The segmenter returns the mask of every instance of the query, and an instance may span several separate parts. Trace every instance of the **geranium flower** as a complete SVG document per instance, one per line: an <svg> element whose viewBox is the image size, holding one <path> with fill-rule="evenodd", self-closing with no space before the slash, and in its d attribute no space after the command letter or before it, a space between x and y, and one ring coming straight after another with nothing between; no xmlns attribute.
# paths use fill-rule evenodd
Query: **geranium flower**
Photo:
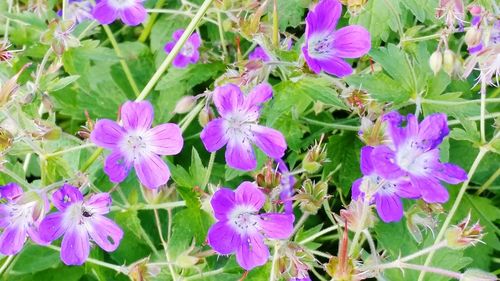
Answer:
<svg viewBox="0 0 500 281"><path fill-rule="evenodd" d="M270 57L262 47L258 46L249 54L249 59L252 60L260 60L264 62L270 61Z"/></svg>
<svg viewBox="0 0 500 281"><path fill-rule="evenodd" d="M41 196L33 192L24 193L21 187L15 183L10 183L4 186L0 186L0 198L6 200L6 203L0 205L0 228L4 229L0 237L0 253L3 255L14 255L21 251L25 242L29 236L36 244L45 244L39 236L38 227L44 216L48 207L48 202Z"/></svg>
<svg viewBox="0 0 500 281"><path fill-rule="evenodd" d="M123 236L123 232L116 223L104 216L110 211L111 201L111 196L107 193L98 193L85 200L79 190L71 185L65 184L52 195L52 202L59 211L48 215L41 223L39 229L41 238L45 241L51 242L64 235L61 245L61 260L67 265L81 265L87 260L90 250L90 239L105 251L110 252L116 250Z"/></svg>
<svg viewBox="0 0 500 281"><path fill-rule="evenodd" d="M443 203L447 201L449 197L448 191L441 185L440 180L452 184L457 184L467 179L467 175L465 171L456 165L449 163L441 163L439 159L439 149L438 147L449 132L446 115L441 113L429 115L419 124L417 119L414 115L410 114L406 117L407 127L400 127L405 118L397 112L391 112L383 116L387 123L387 132L392 141L393 145L389 146L385 145L378 146L373 149L371 156L373 163L373 167L376 173L387 180L395 180L403 177L407 177L415 189L419 190L424 201L431 203Z"/></svg>
<svg viewBox="0 0 500 281"><path fill-rule="evenodd" d="M418 189L414 188L408 178L404 177L388 180L377 174L374 168L374 164L372 160L372 155L373 147L366 146L361 149L361 170L364 176L353 183L352 190L352 200L364 200L365 194L360 188L363 183L377 188L374 192L371 201L375 203L377 211L381 219L385 222L392 222L399 221L403 215L403 206L401 198L408 198L415 199L420 197L420 193Z"/></svg>
<svg viewBox="0 0 500 281"><path fill-rule="evenodd" d="M147 13L143 5L143 0L100 0L93 9L92 14L94 18L102 24L109 24L113 22L119 17L126 25L135 26L141 24L146 19Z"/></svg>
<svg viewBox="0 0 500 281"><path fill-rule="evenodd" d="M211 203L215 216L218 221L208 230L208 244L219 254L225 255L236 253L236 259L239 265L246 270L250 270L255 267L260 266L266 263L269 257L269 249L264 243L264 238L281 239L286 239L293 233L293 223L294 217L290 214L269 213L259 214L258 212L263 206L266 200L265 195L260 191L256 185L250 182L242 182L235 191L227 188L221 188L214 194Z"/></svg>
<svg viewBox="0 0 500 281"><path fill-rule="evenodd" d="M141 183L147 187L152 188L156 188L166 183L171 175L168 167L159 155L173 155L179 153L183 146L183 142L181 130L177 124L169 123L159 125L151 129L154 114L152 105L148 101L134 102L127 101L122 105L121 110L122 126L114 121L107 119L102 119L97 122L90 138L96 145L112 150L111 154L107 157L104 166L104 170L112 182L118 183L124 180L133 166Z"/></svg>
<svg viewBox="0 0 500 281"><path fill-rule="evenodd" d="M89 19L92 19L92 4L87 0L68 0L68 2L66 10L66 18L75 21L75 23L79 23ZM56 13L61 17L62 17L62 10L60 10Z"/></svg>
<svg viewBox="0 0 500 281"><path fill-rule="evenodd" d="M201 44L201 36L196 32L190 36L174 59L172 63L174 67L181 68L185 68L188 64L192 63L192 64L196 63L199 59L199 53L198 49ZM184 32L184 29L177 29L172 35L173 41L169 42L165 45L164 49L167 54L171 52L173 48Z"/></svg>
<svg viewBox="0 0 500 281"><path fill-rule="evenodd" d="M286 142L283 136L279 131L266 127L257 124L262 103L268 100L272 97L272 87L268 84L259 84L245 97L239 87L233 84L227 84L216 88L213 95L213 99L216 106L221 117L211 121L206 125L201 133L201 138L205 147L210 153L218 150L227 144L225 155L226 161L229 166L233 168L246 171L255 169L257 164L253 148L253 144L260 148L265 154L272 158L282 158L287 147Z"/></svg>
<svg viewBox="0 0 500 281"><path fill-rule="evenodd" d="M338 21L342 11L342 4L337 0L321 0L313 9L309 11L306 20L306 37L305 44L302 48L302 52L309 67L314 73L319 73L323 70L327 73L341 77L351 74L353 70L350 64L346 62L343 58L358 58L368 53L371 47L370 33L364 27L356 25L352 25L335 30Z"/></svg>

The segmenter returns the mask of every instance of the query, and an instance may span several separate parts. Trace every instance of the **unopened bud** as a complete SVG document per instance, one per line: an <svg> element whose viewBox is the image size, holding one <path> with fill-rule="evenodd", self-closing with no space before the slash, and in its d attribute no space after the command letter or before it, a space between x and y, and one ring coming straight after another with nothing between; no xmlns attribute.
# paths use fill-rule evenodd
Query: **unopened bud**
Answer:
<svg viewBox="0 0 500 281"><path fill-rule="evenodd" d="M326 148L326 146L322 144L322 137L320 141L315 143L308 151L302 162L302 168L308 172L309 173L314 173L318 171L326 160L327 153Z"/></svg>
<svg viewBox="0 0 500 281"><path fill-rule="evenodd" d="M55 125L43 120L33 120L37 127L37 130L31 133L34 138L40 138L48 140L55 140L59 139L62 133L62 132L61 128Z"/></svg>
<svg viewBox="0 0 500 281"><path fill-rule="evenodd" d="M462 275L460 279L460 281L494 281L499 280L496 276L490 273L477 269L467 269Z"/></svg>
<svg viewBox="0 0 500 281"><path fill-rule="evenodd" d="M450 75L453 73L455 65L455 54L451 50L447 49L444 51L443 58L443 68L445 72L449 75Z"/></svg>
<svg viewBox="0 0 500 281"><path fill-rule="evenodd" d="M324 103L323 103L320 101L316 101L313 105L313 110L316 115L317 115L323 112L325 107Z"/></svg>
<svg viewBox="0 0 500 281"><path fill-rule="evenodd" d="M441 69L443 61L443 57L442 53L438 50L431 55L429 62L430 67L434 74L435 76Z"/></svg>
<svg viewBox="0 0 500 281"><path fill-rule="evenodd" d="M198 116L198 120L200 125L203 127L209 122L215 118L215 116L211 108L210 107L206 107L201 110Z"/></svg>
<svg viewBox="0 0 500 281"><path fill-rule="evenodd" d="M364 206L363 200L351 200L347 208L340 210L340 215L334 214L334 216L340 224L347 224L347 229L354 231L358 229L365 229L372 228L377 220L377 219L370 208L367 215L364 216L364 220L362 220L363 216L363 210Z"/></svg>
<svg viewBox="0 0 500 281"><path fill-rule="evenodd" d="M467 30L464 40L468 47L472 47L476 46L480 44L482 34L480 30L476 27L471 27L471 28Z"/></svg>
<svg viewBox="0 0 500 281"><path fill-rule="evenodd" d="M282 176L280 172L272 166L272 161L268 161L264 166L261 171L257 174L256 179L257 185L262 188L267 192L271 192L271 190L280 185Z"/></svg>
<svg viewBox="0 0 500 281"><path fill-rule="evenodd" d="M299 192L294 198L300 202L300 207L303 212L315 215L321 207L323 203L327 196L328 186L326 182L322 181L315 183L308 179L303 183L303 188Z"/></svg>
<svg viewBox="0 0 500 281"><path fill-rule="evenodd" d="M196 98L192 96L184 96L178 101L174 109L174 113L179 114L183 114L188 112L194 107L196 100Z"/></svg>
<svg viewBox="0 0 500 281"><path fill-rule="evenodd" d="M13 135L7 130L3 128L0 128L0 152L2 152L4 151L12 145L13 139Z"/></svg>
<svg viewBox="0 0 500 281"><path fill-rule="evenodd" d="M469 7L469 9L470 13L474 16L479 16L481 14L482 10L481 6L477 5L473 5Z"/></svg>

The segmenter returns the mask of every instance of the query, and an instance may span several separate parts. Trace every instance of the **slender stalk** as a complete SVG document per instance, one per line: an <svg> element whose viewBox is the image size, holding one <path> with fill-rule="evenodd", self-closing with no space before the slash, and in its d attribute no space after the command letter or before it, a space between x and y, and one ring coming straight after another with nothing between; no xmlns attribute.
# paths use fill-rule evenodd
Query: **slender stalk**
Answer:
<svg viewBox="0 0 500 281"><path fill-rule="evenodd" d="M441 37L441 33L435 33L437 34L433 34L425 36L412 38L407 38L403 37L401 40L401 42L417 42L430 40L435 39L437 39Z"/></svg>
<svg viewBox="0 0 500 281"><path fill-rule="evenodd" d="M219 268L219 269L211 271L206 272L202 272L198 274L190 276L187 277L182 280L184 281L200 280L204 280L206 277L218 275L224 272L224 270L223 268Z"/></svg>
<svg viewBox="0 0 500 281"><path fill-rule="evenodd" d="M17 174L4 166L2 166L1 168L0 166L0 171L13 179L19 184L28 189L31 189L30 185L26 182L26 180L17 175Z"/></svg>
<svg viewBox="0 0 500 281"><path fill-rule="evenodd" d="M491 186L500 175L500 168L498 168L495 173L491 176L490 177L481 187L481 188L477 190L476 195L479 195Z"/></svg>
<svg viewBox="0 0 500 281"><path fill-rule="evenodd" d="M496 113L487 114L483 117L485 120L488 119L493 119L499 117L500 117L500 112L496 112ZM481 120L482 117L480 116L472 116L465 119L472 121L476 121ZM458 120L450 120L452 121L448 121L448 125L455 125L460 124L460 121Z"/></svg>
<svg viewBox="0 0 500 281"><path fill-rule="evenodd" d="M11 263L15 257L15 255L10 255L9 257L8 255L4 262L0 268L0 276L1 276Z"/></svg>
<svg viewBox="0 0 500 281"><path fill-rule="evenodd" d="M182 132L184 132L194 119L197 116L204 106L204 102L202 100L196 107L183 118L179 124Z"/></svg>
<svg viewBox="0 0 500 281"><path fill-rule="evenodd" d="M460 273L444 269L431 267L420 265L414 264L400 263L398 267L403 268L415 270L419 271L423 273L427 272L434 273L440 275L450 277L459 280L462 278L462 274Z"/></svg>
<svg viewBox="0 0 500 281"><path fill-rule="evenodd" d="M337 229L338 227L337 225L333 225L320 231L315 234L310 236L305 239L298 242L298 244L304 245L305 244L313 241L317 238L322 236L328 233Z"/></svg>
<svg viewBox="0 0 500 281"><path fill-rule="evenodd" d="M309 216L309 213L306 213L302 214L302 215L299 220L296 224L293 230L293 234L295 234L305 222Z"/></svg>
<svg viewBox="0 0 500 281"><path fill-rule="evenodd" d="M97 159L104 150L103 148L99 147L98 149L94 151L94 152L90 157L83 165L80 171L82 172L86 172L90 167Z"/></svg>
<svg viewBox="0 0 500 281"><path fill-rule="evenodd" d="M486 82L482 80L481 84L480 97L480 129L481 143L486 143L485 123L486 102Z"/></svg>
<svg viewBox="0 0 500 281"><path fill-rule="evenodd" d="M132 206L137 210L146 210L169 209L186 206L186 202L184 201L178 201L174 202L169 202L157 204L146 204L138 206ZM120 209L116 209L112 207L111 208L112 211L118 210L122 210Z"/></svg>
<svg viewBox="0 0 500 281"><path fill-rule="evenodd" d="M183 11L168 9L147 9L147 12L151 13L168 14L180 15L188 17L193 18L195 15L187 11ZM207 17L203 17L203 20L206 22L213 23L211 24L218 25L217 21Z"/></svg>
<svg viewBox="0 0 500 281"><path fill-rule="evenodd" d="M464 105L468 104L481 103L481 100L473 100L455 101L437 100L427 99L423 99L422 97L421 101L422 103L427 104L447 105ZM489 99L485 99L484 102L487 103L498 103L500 102L500 98L491 98Z"/></svg>
<svg viewBox="0 0 500 281"><path fill-rule="evenodd" d="M279 22L278 13L277 0L274 0L273 3L273 17L272 15L273 22L273 26L272 41L275 48L278 48L279 46Z"/></svg>
<svg viewBox="0 0 500 281"><path fill-rule="evenodd" d="M145 42L148 37L158 16L158 13L151 13L145 27L140 36L138 39L141 42ZM165 1L166 0L158 0L156 4L155 5L155 9L159 9L164 5Z"/></svg>
<svg viewBox="0 0 500 281"><path fill-rule="evenodd" d="M346 125L336 124L332 123L328 123L315 120L304 117L301 117L301 119L311 124L317 125L329 128L342 130L353 131L359 131L359 127L358 126Z"/></svg>
<svg viewBox="0 0 500 281"><path fill-rule="evenodd" d="M171 51L155 73L142 91L137 98L136 101L140 101L146 98L151 91L159 80L163 74L168 68L181 49L204 15L207 11L213 0L205 0L196 14L189 24L188 26Z"/></svg>
<svg viewBox="0 0 500 281"><path fill-rule="evenodd" d="M172 265L170 260L170 256L168 251L168 247L166 242L164 239L158 212L155 208L154 211L155 220L160 238L162 245L164 249L167 262L167 265L171 274L173 281L174 281L178 280L177 275Z"/></svg>
<svg viewBox="0 0 500 281"><path fill-rule="evenodd" d="M278 258L278 254L279 246L277 241L274 245L273 261L272 259L272 261L270 274L269 281L273 281L275 280L276 270L276 265Z"/></svg>
<svg viewBox="0 0 500 281"><path fill-rule="evenodd" d="M66 20L67 10L68 0L62 0L62 20Z"/></svg>
<svg viewBox="0 0 500 281"><path fill-rule="evenodd" d="M120 63L127 79L135 94L137 97L139 94L139 89L127 64L124 56L111 30L108 25L102 25L102 26L110 41L117 56L119 57Z"/></svg>
<svg viewBox="0 0 500 281"><path fill-rule="evenodd" d="M478 166L482 159L488 151L485 147L481 147L478 154L473 163L469 171L467 180L463 183L459 192L452 207L445 220L434 242L434 245L439 244L445 233L454 215L458 208L472 177L475 173ZM436 249L431 250L425 261L424 266L428 266L431 262L436 250ZM422 281L425 275L425 271L422 271L419 276L418 281Z"/></svg>
<svg viewBox="0 0 500 281"><path fill-rule="evenodd" d="M209 163L207 169L203 183L204 184L200 187L203 189L206 187L209 181L213 167L214 162L216 154L216 152L212 152L210 155Z"/></svg>
<svg viewBox="0 0 500 281"><path fill-rule="evenodd" d="M224 35L223 24L222 26L221 16L219 11L217 11L217 19L219 34L221 42L221 44L223 52L223 57L225 61L228 57L228 54L225 40Z"/></svg>
<svg viewBox="0 0 500 281"><path fill-rule="evenodd" d="M91 143L87 143L77 146L68 148L68 149L58 151L51 153L46 154L44 157L46 158L61 155L70 152L84 149L86 148L95 147L95 144Z"/></svg>
<svg viewBox="0 0 500 281"><path fill-rule="evenodd" d="M358 228L357 228L351 244L348 256L352 256L353 253L357 246L360 235L362 231L363 224L361 223ZM365 198L363 201L361 217L361 222L365 222L368 215L370 198ZM347 230L348 229L344 230L347 231Z"/></svg>

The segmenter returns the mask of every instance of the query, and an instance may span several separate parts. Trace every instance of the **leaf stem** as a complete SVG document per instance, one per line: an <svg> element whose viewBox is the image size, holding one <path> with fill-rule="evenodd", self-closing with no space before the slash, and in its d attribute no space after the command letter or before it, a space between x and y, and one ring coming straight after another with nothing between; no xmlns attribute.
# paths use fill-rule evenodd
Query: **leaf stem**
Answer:
<svg viewBox="0 0 500 281"><path fill-rule="evenodd" d="M0 276L2 276L4 272L9 266L15 257L15 255L11 255L7 257L2 265L0 269Z"/></svg>
<svg viewBox="0 0 500 281"><path fill-rule="evenodd" d="M170 256L168 250L167 242L164 240L163 233L161 227L161 223L159 217L158 212L155 208L153 211L154 211L155 220L160 238L163 247L165 252L166 259L166 263L168 267L171 274L171 276L173 280L174 281L178 280L177 275L174 269L170 260Z"/></svg>
<svg viewBox="0 0 500 281"><path fill-rule="evenodd" d="M216 154L216 152L212 152L210 155L210 157L207 169L203 183L203 184L200 188L204 189L207 185L209 181L213 167Z"/></svg>
<svg viewBox="0 0 500 281"><path fill-rule="evenodd" d="M182 280L186 281L189 281L203 279L210 276L214 276L224 272L224 268L219 268L219 269L211 271L206 272L202 272L198 274L190 276L187 277Z"/></svg>
<svg viewBox="0 0 500 281"><path fill-rule="evenodd" d="M91 143L86 143L78 146L72 147L71 147L67 149L58 151L51 153L45 154L44 157L45 158L61 155L66 153L83 149L93 147L95 147L95 144Z"/></svg>
<svg viewBox="0 0 500 281"><path fill-rule="evenodd" d="M224 32L222 23L221 16L219 11L217 11L217 19L219 34L221 42L221 44L223 52L223 57L224 61L228 59L228 53L224 36Z"/></svg>
<svg viewBox="0 0 500 281"><path fill-rule="evenodd" d="M137 84L136 84L132 74L123 54L111 30L108 25L102 25L102 26L110 41L117 56L119 57L120 63L127 79L135 94L137 97L139 94L139 90Z"/></svg>
<svg viewBox="0 0 500 281"><path fill-rule="evenodd" d="M480 122L480 128L481 142L482 144L486 143L485 123L486 102L486 82L482 80L481 84L480 95Z"/></svg>
<svg viewBox="0 0 500 281"><path fill-rule="evenodd" d="M305 244L313 241L317 238L322 236L328 233L337 229L338 227L338 225L333 225L318 232L313 235L310 236L305 239L298 242L298 244L304 245Z"/></svg>
<svg viewBox="0 0 500 281"><path fill-rule="evenodd" d="M301 117L301 119L311 124L322 126L334 129L344 130L351 131L359 131L359 126L345 125L330 123L323 122L312 119L307 118L305 117Z"/></svg>
<svg viewBox="0 0 500 281"><path fill-rule="evenodd" d="M147 38L148 38L154 24L158 16L158 13L151 13L147 23L139 38L138 37L138 41L143 42L145 42ZM158 0L156 4L155 5L155 9L157 9L161 8L164 4L166 0Z"/></svg>

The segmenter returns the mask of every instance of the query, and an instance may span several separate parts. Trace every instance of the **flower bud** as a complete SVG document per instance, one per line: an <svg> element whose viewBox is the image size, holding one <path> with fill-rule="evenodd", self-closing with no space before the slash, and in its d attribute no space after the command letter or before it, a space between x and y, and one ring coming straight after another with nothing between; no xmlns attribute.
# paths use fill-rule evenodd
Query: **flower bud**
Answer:
<svg viewBox="0 0 500 281"><path fill-rule="evenodd" d="M473 47L479 45L481 41L482 33L480 29L476 27L470 27L472 28L468 29L465 35L465 43L466 43L468 47Z"/></svg>
<svg viewBox="0 0 500 281"><path fill-rule="evenodd" d="M453 73L455 65L455 54L451 50L447 49L444 51L443 58L443 68L445 72L449 75L450 75Z"/></svg>
<svg viewBox="0 0 500 281"><path fill-rule="evenodd" d="M467 269L462 275L459 281L495 281L499 279L494 275L490 273L477 269Z"/></svg>
<svg viewBox="0 0 500 281"><path fill-rule="evenodd" d="M31 63L28 63L23 66L19 71L19 72L9 79L1 84L0 87L0 107L4 105L9 101L12 96L16 94L19 88L19 83L18 85L17 81L19 77L25 69L31 65Z"/></svg>
<svg viewBox="0 0 500 281"><path fill-rule="evenodd" d="M200 258L196 257L197 256L190 255L190 253L193 249L193 247L186 251L179 254L175 260L175 265L181 268L188 269L186 268L191 268L199 262Z"/></svg>
<svg viewBox="0 0 500 281"><path fill-rule="evenodd" d="M377 219L370 208L369 212L368 210L368 215L365 216L365 220L362 220L363 204L363 200L351 200L347 208L340 210L340 216L334 213L334 215L339 224L347 224L347 229L355 231L358 229L367 229L373 227Z"/></svg>
<svg viewBox="0 0 500 281"><path fill-rule="evenodd" d="M298 278L304 278L308 276L307 272L312 266L315 262L314 256L311 254L304 248L298 244L293 242L286 242L280 247L279 247L277 264L278 272L279 276L275 276L275 280L281 279L286 280L301 280Z"/></svg>
<svg viewBox="0 0 500 281"><path fill-rule="evenodd" d="M319 171L323 164L326 160L327 153L326 148L326 146L322 144L322 137L320 141L315 143L308 151L302 162L302 168L306 170L309 173L314 173L318 171Z"/></svg>
<svg viewBox="0 0 500 281"><path fill-rule="evenodd" d="M211 108L210 107L206 107L201 110L198 116L198 120L200 125L203 127L209 122L214 119L215 119L215 116Z"/></svg>
<svg viewBox="0 0 500 281"><path fill-rule="evenodd" d="M276 187L280 185L282 177L281 173L276 170L278 169L274 169L272 165L272 161L268 161L264 166L261 171L257 174L256 179L257 185L262 188L268 193Z"/></svg>
<svg viewBox="0 0 500 281"><path fill-rule="evenodd" d="M31 135L35 138L40 138L50 140L55 140L59 139L62 133L62 132L61 128L44 120L34 120L34 122L36 126L36 131L31 132Z"/></svg>
<svg viewBox="0 0 500 281"><path fill-rule="evenodd" d="M149 257L138 261L129 266L128 271L129 278L133 281L142 281L151 280L155 277L161 272L161 268L158 266L149 264Z"/></svg>
<svg viewBox="0 0 500 281"><path fill-rule="evenodd" d="M442 53L438 50L431 55L429 62L430 67L434 74L435 76L441 69L443 61L443 57Z"/></svg>
<svg viewBox="0 0 500 281"><path fill-rule="evenodd" d="M184 96L177 102L175 107L174 109L174 113L179 114L183 114L189 112L194 106L196 102L196 98L192 96Z"/></svg>
<svg viewBox="0 0 500 281"><path fill-rule="evenodd" d="M410 233L417 243L421 243L423 241L423 237L422 232L429 230L433 233L437 226L437 217L433 211L432 212L433 206L431 205L424 205L419 201L420 204L416 204L405 213L406 217L406 226Z"/></svg>
<svg viewBox="0 0 500 281"><path fill-rule="evenodd" d="M371 121L368 117L361 117L361 123L360 130L358 133L359 137L366 145L371 146L377 146L383 144L387 142L387 138L385 134L385 129L386 125L382 118L378 118L375 122Z"/></svg>
<svg viewBox="0 0 500 281"><path fill-rule="evenodd" d="M463 221L457 225L448 228L445 234L445 238L447 242L448 247L455 249L462 249L472 245L474 245L478 242L481 242L483 227L477 222L469 228L468 227L471 217L470 212L467 217Z"/></svg>
<svg viewBox="0 0 500 281"><path fill-rule="evenodd" d="M327 196L328 186L326 182L322 181L315 183L308 179L303 183L303 188L299 192L294 198L300 202L300 207L303 212L315 215L321 207L323 203Z"/></svg>
<svg viewBox="0 0 500 281"><path fill-rule="evenodd" d="M316 115L317 115L323 112L325 107L325 104L320 101L316 101L313 105L313 110Z"/></svg>
<svg viewBox="0 0 500 281"><path fill-rule="evenodd" d="M5 129L0 127L0 153L3 152L11 146L13 141L13 136L9 131Z"/></svg>

